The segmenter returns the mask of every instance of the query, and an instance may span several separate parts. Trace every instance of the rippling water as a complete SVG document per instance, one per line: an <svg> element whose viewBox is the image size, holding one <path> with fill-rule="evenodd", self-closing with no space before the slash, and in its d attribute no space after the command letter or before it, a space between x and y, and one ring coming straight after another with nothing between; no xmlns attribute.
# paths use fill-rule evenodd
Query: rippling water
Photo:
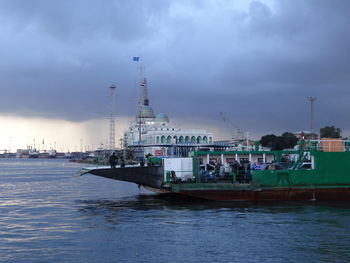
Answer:
<svg viewBox="0 0 350 263"><path fill-rule="evenodd" d="M157 196L144 190L140 191L136 185L88 175L77 177L73 176L82 165L60 160L34 160L0 159L0 262L7 262L350 262L350 203L327 203L313 202L291 203L231 203L199 201Z"/></svg>

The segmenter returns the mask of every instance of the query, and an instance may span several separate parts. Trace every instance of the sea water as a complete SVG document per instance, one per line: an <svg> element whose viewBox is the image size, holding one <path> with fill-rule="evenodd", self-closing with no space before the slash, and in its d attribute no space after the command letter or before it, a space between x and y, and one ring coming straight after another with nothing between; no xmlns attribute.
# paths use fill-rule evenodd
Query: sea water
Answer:
<svg viewBox="0 0 350 263"><path fill-rule="evenodd" d="M239 202L214 202L159 196L139 188L134 184L117 181L90 175L74 176L83 165L62 160L24 159L0 159L0 262L350 262L350 202L320 202L316 201L294 202L245 203Z"/></svg>

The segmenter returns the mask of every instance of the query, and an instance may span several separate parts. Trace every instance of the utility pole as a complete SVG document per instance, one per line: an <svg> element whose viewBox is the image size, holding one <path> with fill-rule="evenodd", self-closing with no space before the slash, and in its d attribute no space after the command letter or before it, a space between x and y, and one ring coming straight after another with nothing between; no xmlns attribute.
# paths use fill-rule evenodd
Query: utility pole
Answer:
<svg viewBox="0 0 350 263"><path fill-rule="evenodd" d="M109 87L110 91L110 113L109 118L110 122L109 139L109 148L111 151L115 150L115 106L116 102L115 95L116 86L115 85L112 85Z"/></svg>
<svg viewBox="0 0 350 263"><path fill-rule="evenodd" d="M311 139L314 139L313 124L314 118L313 114L314 116L314 102L316 99L316 97L310 96L307 97L307 98L310 102L310 125Z"/></svg>

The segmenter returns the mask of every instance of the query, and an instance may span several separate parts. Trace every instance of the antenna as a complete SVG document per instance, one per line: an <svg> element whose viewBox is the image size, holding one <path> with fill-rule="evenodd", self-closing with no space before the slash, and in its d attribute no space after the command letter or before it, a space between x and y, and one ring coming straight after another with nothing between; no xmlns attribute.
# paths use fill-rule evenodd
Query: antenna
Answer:
<svg viewBox="0 0 350 263"><path fill-rule="evenodd" d="M115 148L115 108L116 100L115 96L116 90L116 86L114 85L112 85L109 87L110 91L110 113L109 117L110 123L109 121L110 126L109 133L109 149L113 151Z"/></svg>

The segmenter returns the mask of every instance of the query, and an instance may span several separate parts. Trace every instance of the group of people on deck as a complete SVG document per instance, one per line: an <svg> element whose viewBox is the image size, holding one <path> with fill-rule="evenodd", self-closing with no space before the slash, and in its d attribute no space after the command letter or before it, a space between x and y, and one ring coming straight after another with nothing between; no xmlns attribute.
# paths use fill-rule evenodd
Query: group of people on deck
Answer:
<svg viewBox="0 0 350 263"><path fill-rule="evenodd" d="M233 161L227 162L223 165L221 162L215 163L214 161L210 161L206 166L201 165L201 178L202 182L214 182L220 179L223 180L232 180L237 183L252 183L252 177L251 170L260 170L262 165L258 162L251 164L251 161L245 161L239 162L236 160Z"/></svg>
<svg viewBox="0 0 350 263"><path fill-rule="evenodd" d="M118 161L120 158L120 167L125 167L125 162L123 158L121 158L114 153L116 152L113 152L109 157L108 161L111 166L111 168L116 168L117 163L118 165Z"/></svg>

